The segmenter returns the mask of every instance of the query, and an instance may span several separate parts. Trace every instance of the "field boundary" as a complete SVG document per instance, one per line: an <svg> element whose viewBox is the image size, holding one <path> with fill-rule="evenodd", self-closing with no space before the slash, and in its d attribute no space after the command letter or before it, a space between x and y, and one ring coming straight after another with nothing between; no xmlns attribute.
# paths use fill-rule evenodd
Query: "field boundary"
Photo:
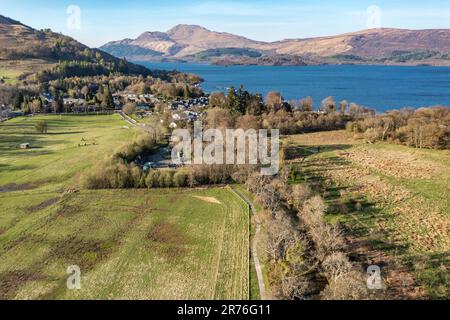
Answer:
<svg viewBox="0 0 450 320"><path fill-rule="evenodd" d="M266 291L265 284L262 271L262 267L260 261L257 248L258 248L261 226L259 222L255 222L255 234L254 238L252 242L251 248L254 265L256 271L261 300L266 300ZM244 202L248 207L250 213L251 211L252 216L256 216L256 210L254 204L243 194L237 190L230 186L230 190ZM250 282L250 275L249 280ZM249 226L250 226L250 221Z"/></svg>

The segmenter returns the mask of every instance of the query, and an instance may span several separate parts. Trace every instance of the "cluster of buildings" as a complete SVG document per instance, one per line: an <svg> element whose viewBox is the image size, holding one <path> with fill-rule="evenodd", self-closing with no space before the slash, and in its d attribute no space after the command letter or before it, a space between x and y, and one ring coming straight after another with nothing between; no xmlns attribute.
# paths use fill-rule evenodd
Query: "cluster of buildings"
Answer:
<svg viewBox="0 0 450 320"><path fill-rule="evenodd" d="M182 122L186 122L191 123L196 121L202 117L202 115L197 112L191 110L188 110L184 111L173 111L172 114L172 120L173 120L169 125L170 129L175 129L179 127L179 123Z"/></svg>
<svg viewBox="0 0 450 320"><path fill-rule="evenodd" d="M172 121L169 125L170 128L173 129L180 127L180 122L184 122L191 123L196 121L202 118L203 114L198 112L209 105L209 97L200 97L179 101L174 101L170 102L168 106L168 110L172 113Z"/></svg>
<svg viewBox="0 0 450 320"><path fill-rule="evenodd" d="M145 105L150 106L155 105L155 104L160 102L159 98L151 94L138 94L128 93L124 92L126 93L117 93L112 95L113 97L114 104L119 107L126 103L135 103L139 106L140 105Z"/></svg>
<svg viewBox="0 0 450 320"><path fill-rule="evenodd" d="M209 98L207 97L201 97L197 98L194 98L186 100L178 101L173 101L169 104L168 108L173 111L182 111L191 110L195 108L200 108L208 106L209 102Z"/></svg>
<svg viewBox="0 0 450 320"><path fill-rule="evenodd" d="M209 103L209 97L200 97L179 101L174 101L170 102L168 106L168 110L172 113L172 121L169 125L170 128L175 129L179 127L180 122L186 122L190 123L196 121L204 115L196 111L198 110L207 107Z"/></svg>
<svg viewBox="0 0 450 320"><path fill-rule="evenodd" d="M171 114L170 127L175 128L180 127L180 122L186 122L190 123L195 121L202 117L201 110L209 105L209 98L205 97L193 98L189 99L168 101L151 94L137 94L126 92L113 94L114 110L121 110L126 103L134 103L138 112L138 116L143 118L152 114L156 105L163 103L167 105L167 111ZM63 98L64 112L80 113L91 112L98 112L103 110L102 106L98 104L93 104L82 98ZM8 119L13 117L23 115L18 112L13 112L10 106L1 105L0 108L0 120ZM49 107L55 98L49 93L41 93L40 97L45 106Z"/></svg>

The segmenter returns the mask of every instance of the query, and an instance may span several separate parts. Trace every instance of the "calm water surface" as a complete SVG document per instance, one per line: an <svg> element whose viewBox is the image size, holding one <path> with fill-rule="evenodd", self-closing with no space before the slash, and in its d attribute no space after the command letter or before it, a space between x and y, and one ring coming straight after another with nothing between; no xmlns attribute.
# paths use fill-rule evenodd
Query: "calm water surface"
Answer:
<svg viewBox="0 0 450 320"><path fill-rule="evenodd" d="M297 99L308 96L313 97L316 108L326 96L332 96L339 101L344 99L375 109L380 112L390 109L406 107L417 107L436 105L445 105L450 106L450 67L430 67L426 66L414 67L333 65L300 67L252 66L216 66L197 64L173 63L142 63L148 67L166 70L176 70L197 74L206 80L201 87L207 92L224 91L232 85L237 86L244 85L247 90L265 95L270 91L278 91L282 93L285 99Z"/></svg>

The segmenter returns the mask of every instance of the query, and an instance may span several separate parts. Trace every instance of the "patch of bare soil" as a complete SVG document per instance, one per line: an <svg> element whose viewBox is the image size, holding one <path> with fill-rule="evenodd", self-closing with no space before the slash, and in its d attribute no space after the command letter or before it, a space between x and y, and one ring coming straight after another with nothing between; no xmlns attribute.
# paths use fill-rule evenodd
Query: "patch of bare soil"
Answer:
<svg viewBox="0 0 450 320"><path fill-rule="evenodd" d="M45 240L42 236L38 235L28 234L21 234L20 236L15 239L8 242L2 245L0 250L1 252L5 252L10 250L17 246L24 243L25 242L30 242L36 244L43 243L46 241Z"/></svg>
<svg viewBox="0 0 450 320"><path fill-rule="evenodd" d="M153 225L147 235L148 240L150 240L150 247L156 249L169 259L174 259L182 257L187 253L186 245L189 244L189 239L174 225L170 223L166 222L160 222Z"/></svg>
<svg viewBox="0 0 450 320"><path fill-rule="evenodd" d="M43 280L47 279L44 275L28 270L19 270L17 271L11 271L5 272L0 274L0 300L12 299L16 294L21 287L29 282Z"/></svg>
<svg viewBox="0 0 450 320"><path fill-rule="evenodd" d="M148 234L148 239L154 242L169 244L185 244L187 240L185 236L178 230L176 226L170 223L166 222L160 222L153 225L150 230Z"/></svg>
<svg viewBox="0 0 450 320"><path fill-rule="evenodd" d="M44 209L53 205L57 203L60 199L59 197L54 197L56 198L53 198L46 200L35 206L28 208L28 212L33 213Z"/></svg>
<svg viewBox="0 0 450 320"><path fill-rule="evenodd" d="M78 265L82 270L87 271L91 270L94 266L106 258L112 252L114 241L85 240L72 237L54 244L47 259L60 259L68 262L69 264Z"/></svg>
<svg viewBox="0 0 450 320"><path fill-rule="evenodd" d="M83 211L83 207L78 205L74 205L66 204L66 203L61 206L60 207L58 211L57 216L63 216L67 217L72 216L79 213Z"/></svg>
<svg viewBox="0 0 450 320"><path fill-rule="evenodd" d="M12 183L0 187L0 193L5 193L17 191L21 191L30 190L38 187L38 185L33 183L18 184Z"/></svg>
<svg viewBox="0 0 450 320"><path fill-rule="evenodd" d="M213 204L223 204L220 201L213 197L194 196L194 198L196 198L205 202Z"/></svg>
<svg viewBox="0 0 450 320"><path fill-rule="evenodd" d="M441 166L434 162L420 159L412 153L399 151L387 150L379 150L362 148L342 155L348 159L364 167L368 167L387 175L393 176L399 178L408 178L429 179L437 175L444 170Z"/></svg>
<svg viewBox="0 0 450 320"><path fill-rule="evenodd" d="M418 285L410 271L405 267L398 263L394 258L379 250L376 250L362 239L359 239L350 235L345 236L346 247L346 251L352 261L357 262L365 271L369 266L374 265L379 266L381 270L381 274L383 290L372 292L377 296L386 296L390 298L402 300L409 300L426 299L427 295L425 290Z"/></svg>

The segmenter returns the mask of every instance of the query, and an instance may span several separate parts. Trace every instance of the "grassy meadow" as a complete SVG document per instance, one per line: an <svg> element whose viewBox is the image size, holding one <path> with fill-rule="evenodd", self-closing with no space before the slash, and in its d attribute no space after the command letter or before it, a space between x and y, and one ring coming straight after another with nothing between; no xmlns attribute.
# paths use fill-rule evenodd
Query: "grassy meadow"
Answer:
<svg viewBox="0 0 450 320"><path fill-rule="evenodd" d="M16 70L8 70L0 67L0 78L2 78L5 82L5 83L10 85L14 85L18 82L18 78L21 74L21 72Z"/></svg>
<svg viewBox="0 0 450 320"><path fill-rule="evenodd" d="M285 143L296 150L300 156L294 163L297 173L293 179L293 183L309 182L320 186L329 206L327 218L331 223L340 223L345 231L347 250L351 258L363 267L373 264L378 265L382 268L383 280L386 286L385 293L388 297L407 298L449 298L450 266L450 151L417 149L385 143L367 144L353 139L351 135L344 131L336 131L293 136L286 138Z"/></svg>
<svg viewBox="0 0 450 320"><path fill-rule="evenodd" d="M117 116L54 116L17 118L0 124L0 299L247 299L249 294L248 207L227 188L184 190L171 189L149 190L79 190L75 188L78 174L90 169L96 160L101 159L132 138L135 133ZM71 265L78 265L81 270L81 290L68 290L66 268ZM34 129L34 122L44 119L48 124L48 134L37 134ZM18 145L26 142L31 144L31 149L21 150Z"/></svg>
<svg viewBox="0 0 450 320"><path fill-rule="evenodd" d="M26 61L18 60L0 60L0 78L3 78L6 84L12 85L16 85L19 81L19 76L27 76L34 73L42 70L51 68L54 64L38 59L31 59Z"/></svg>

